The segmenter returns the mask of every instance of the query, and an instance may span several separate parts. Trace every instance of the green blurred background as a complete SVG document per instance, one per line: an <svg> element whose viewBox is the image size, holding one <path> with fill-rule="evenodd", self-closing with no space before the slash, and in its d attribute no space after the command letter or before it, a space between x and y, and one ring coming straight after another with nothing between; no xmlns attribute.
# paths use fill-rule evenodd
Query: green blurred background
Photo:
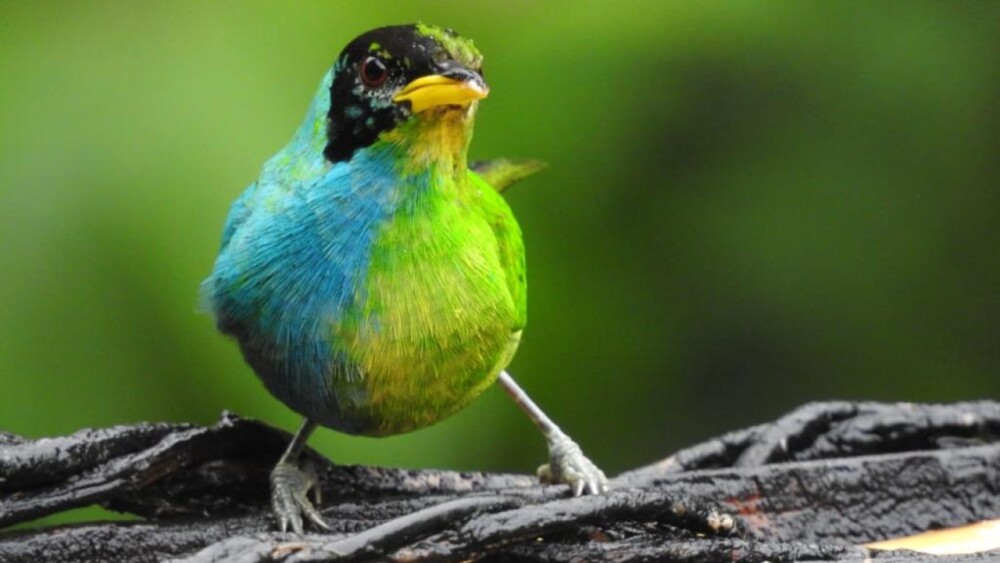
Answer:
<svg viewBox="0 0 1000 563"><path fill-rule="evenodd" d="M472 157L531 156L550 162L548 171L508 192L529 249L529 327L511 371L543 407L611 474L662 458L673 450L726 431L774 418L803 402L837 398L932 402L996 397L1000 389L1000 190L1000 2L494 2L337 3L333 2L7 2L0 11L0 428L33 437L145 420L212 422L224 408L293 430L298 418L265 392L236 349L196 307L198 283L211 269L228 206L297 127L320 78L349 39L371 27L420 20L456 28L481 47L492 94L481 106ZM493 389L466 411L424 432L378 440L318 431L311 444L338 462L527 472L544 460L544 443L502 392Z"/></svg>

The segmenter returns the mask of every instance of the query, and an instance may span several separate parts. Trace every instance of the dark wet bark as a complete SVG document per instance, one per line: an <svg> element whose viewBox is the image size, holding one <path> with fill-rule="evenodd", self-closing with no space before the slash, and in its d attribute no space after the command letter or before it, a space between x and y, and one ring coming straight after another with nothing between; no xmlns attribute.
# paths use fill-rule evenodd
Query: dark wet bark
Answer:
<svg viewBox="0 0 1000 563"><path fill-rule="evenodd" d="M323 484L324 514L334 533L299 537L275 532L267 510L267 477L289 436L257 422L226 416L215 426L149 424L84 431L66 437L33 441L0 432L0 527L95 502L145 518L137 522L93 523L0 533L0 561L156 561L173 558L189 561L372 561L578 561L855 560L870 555L860 543L1000 517L1000 402L923 405L836 402L808 405L773 423L738 431L681 451L657 463L618 476L609 495L568 499L566 487L541 487L530 476L334 466L311 451ZM875 561L915 560L911 553L874 553ZM953 559L986 562L987 554Z"/></svg>

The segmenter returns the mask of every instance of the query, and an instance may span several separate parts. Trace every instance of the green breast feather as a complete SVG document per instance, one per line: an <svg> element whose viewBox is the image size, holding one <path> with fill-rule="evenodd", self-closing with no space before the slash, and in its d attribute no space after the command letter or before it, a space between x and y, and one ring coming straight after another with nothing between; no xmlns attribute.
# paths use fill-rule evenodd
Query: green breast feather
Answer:
<svg viewBox="0 0 1000 563"><path fill-rule="evenodd" d="M409 197L391 221L384 226L374 245L368 277L350 317L338 325L334 340L364 375L365 399L355 417L367 421L367 434L378 435L397 434L426 426L455 413L488 387L512 357L526 319L525 262L520 230L509 207L496 190L471 171L463 181L453 181L446 175L432 175L432 187Z"/></svg>

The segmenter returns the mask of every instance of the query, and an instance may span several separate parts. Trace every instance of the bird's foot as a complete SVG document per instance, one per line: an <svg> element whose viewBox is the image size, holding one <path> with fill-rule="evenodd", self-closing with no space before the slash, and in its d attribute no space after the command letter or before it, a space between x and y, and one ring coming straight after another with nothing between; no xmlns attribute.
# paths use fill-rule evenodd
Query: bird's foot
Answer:
<svg viewBox="0 0 1000 563"><path fill-rule="evenodd" d="M588 458L584 455L580 447L569 436L557 430L547 437L550 461L538 468L537 474L541 482L547 484L553 484L564 483L569 485L574 496L579 496L583 494L601 494L607 492L609 487L605 474Z"/></svg>
<svg viewBox="0 0 1000 563"><path fill-rule="evenodd" d="M302 469L292 463L283 461L278 463L273 470L270 477L271 485L271 503L273 512L278 520L281 531L286 532L290 524L293 531L298 534L303 534L303 516L320 528L326 530L330 529L317 510L306 496L312 490L316 504L321 503L320 490L316 473L311 463L304 461Z"/></svg>

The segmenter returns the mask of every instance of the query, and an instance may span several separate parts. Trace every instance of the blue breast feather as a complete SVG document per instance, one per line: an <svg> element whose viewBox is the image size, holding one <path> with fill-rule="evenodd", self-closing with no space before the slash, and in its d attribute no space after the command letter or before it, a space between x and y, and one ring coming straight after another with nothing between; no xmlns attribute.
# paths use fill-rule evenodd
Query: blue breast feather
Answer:
<svg viewBox="0 0 1000 563"><path fill-rule="evenodd" d="M381 225L392 215L397 202L395 155L391 148L371 148L357 152L350 162L328 165L312 134L316 116L325 114L325 108L314 102L304 124L292 142L266 164L259 180L248 188L234 203L223 230L223 242L212 274L202 285L203 299L213 312L220 330L237 337L246 359L272 393L295 410L323 424L350 432L355 422L340 419L344 404L364 405L365 391L359 372L337 354L333 336L334 325L363 292L371 250ZM319 91L327 87L327 76Z"/></svg>
<svg viewBox="0 0 1000 563"><path fill-rule="evenodd" d="M359 154L350 165L340 163L312 185L287 186L265 179L250 187L234 204L225 230L224 243L211 276L204 284L220 330L237 337L248 362L274 394L300 413L324 420L340 411L345 400L355 405L364 401L361 377L334 353L333 327L364 289L372 245L381 225L393 212L395 179L391 171L391 163ZM337 388L353 396L337 397ZM340 426L340 421L325 421Z"/></svg>

